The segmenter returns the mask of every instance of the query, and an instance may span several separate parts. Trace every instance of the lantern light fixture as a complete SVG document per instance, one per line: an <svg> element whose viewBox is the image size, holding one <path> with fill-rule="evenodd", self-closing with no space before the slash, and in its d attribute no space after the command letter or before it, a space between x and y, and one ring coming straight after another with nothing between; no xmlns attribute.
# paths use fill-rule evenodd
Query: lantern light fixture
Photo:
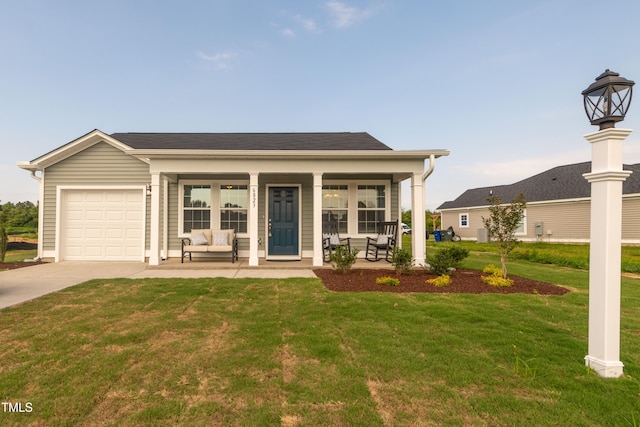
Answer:
<svg viewBox="0 0 640 427"><path fill-rule="evenodd" d="M607 69L586 89L582 93L584 100L584 105L585 111L592 125L598 125L600 130L615 127L615 123L624 120L626 114L629 108L632 96L632 88L635 83L632 81L619 76L621 75Z"/></svg>

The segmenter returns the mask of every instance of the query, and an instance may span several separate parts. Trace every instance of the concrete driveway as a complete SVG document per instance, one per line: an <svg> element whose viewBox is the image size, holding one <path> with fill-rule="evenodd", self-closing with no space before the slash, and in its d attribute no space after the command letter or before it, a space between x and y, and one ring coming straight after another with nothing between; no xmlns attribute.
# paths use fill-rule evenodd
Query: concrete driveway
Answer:
<svg viewBox="0 0 640 427"><path fill-rule="evenodd" d="M192 278L212 277L243 278L253 277L259 278L317 277L311 270L288 270L278 269L250 270L232 269L198 270L159 270L147 269L147 264L142 262L65 262L43 264L0 272L0 309L8 307L93 279L124 278Z"/></svg>

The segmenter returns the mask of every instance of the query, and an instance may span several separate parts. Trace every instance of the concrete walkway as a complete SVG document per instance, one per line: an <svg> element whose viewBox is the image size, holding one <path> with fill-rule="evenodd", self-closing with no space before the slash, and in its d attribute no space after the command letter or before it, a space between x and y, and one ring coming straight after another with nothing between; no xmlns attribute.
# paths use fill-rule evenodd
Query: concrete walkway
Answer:
<svg viewBox="0 0 640 427"><path fill-rule="evenodd" d="M10 270L0 272L0 309L12 306L93 279L124 278L202 278L206 277L243 278L290 278L294 277L309 278L316 277L311 269L272 269L268 268L252 269L230 268L217 268L213 266L209 268L191 269L184 268L178 269L150 269L146 263L138 262L66 262L50 263Z"/></svg>

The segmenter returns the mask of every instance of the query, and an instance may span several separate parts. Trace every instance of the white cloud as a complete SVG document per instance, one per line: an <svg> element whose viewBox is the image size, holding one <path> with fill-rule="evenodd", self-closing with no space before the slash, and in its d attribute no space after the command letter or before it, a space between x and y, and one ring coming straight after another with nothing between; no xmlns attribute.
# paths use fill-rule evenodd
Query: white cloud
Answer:
<svg viewBox="0 0 640 427"><path fill-rule="evenodd" d="M280 34L288 38L295 38L296 36L296 35L295 31L290 28L284 28L280 30Z"/></svg>
<svg viewBox="0 0 640 427"><path fill-rule="evenodd" d="M227 51L210 55L199 51L198 54L199 57L204 60L212 63L216 68L221 69L228 69L232 67L234 61L239 55L239 53L231 51Z"/></svg>
<svg viewBox="0 0 640 427"><path fill-rule="evenodd" d="M481 184L469 188L497 185L508 185L558 166L582 162L590 160L588 147L582 150L573 152L554 153L554 155L535 158L517 159L512 159L501 161L492 160L491 162L479 163L474 163L466 165L452 166L452 169L459 169L469 176L474 178L476 182Z"/></svg>
<svg viewBox="0 0 640 427"><path fill-rule="evenodd" d="M370 9L360 9L356 7L350 6L342 2L335 0L328 0L325 4L333 18L333 23L336 28L346 28L351 26L358 22L366 19L372 15L373 11Z"/></svg>
<svg viewBox="0 0 640 427"><path fill-rule="evenodd" d="M306 18L301 15L295 15L293 18L296 22L300 24L305 30L311 32L315 32L319 31L319 27L313 19Z"/></svg>

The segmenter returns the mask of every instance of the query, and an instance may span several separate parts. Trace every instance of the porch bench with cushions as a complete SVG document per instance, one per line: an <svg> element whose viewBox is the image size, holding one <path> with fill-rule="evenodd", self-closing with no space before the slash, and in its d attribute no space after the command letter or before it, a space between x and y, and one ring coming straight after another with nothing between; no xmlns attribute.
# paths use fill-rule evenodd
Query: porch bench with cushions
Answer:
<svg viewBox="0 0 640 427"><path fill-rule="evenodd" d="M182 239L182 251L181 262L183 263L187 253L191 262L193 253L230 253L232 264L238 259L238 245L235 230L193 229L189 238Z"/></svg>

